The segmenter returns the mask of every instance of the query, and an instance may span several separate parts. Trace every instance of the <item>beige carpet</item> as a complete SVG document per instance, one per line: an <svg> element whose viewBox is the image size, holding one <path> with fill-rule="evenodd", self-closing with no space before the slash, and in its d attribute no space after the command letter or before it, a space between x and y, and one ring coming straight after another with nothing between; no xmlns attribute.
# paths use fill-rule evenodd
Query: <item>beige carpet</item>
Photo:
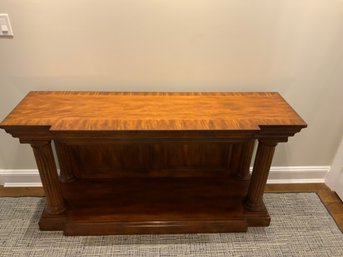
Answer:
<svg viewBox="0 0 343 257"><path fill-rule="evenodd" d="M11 198L7 197L0 198L0 256L45 256L49 257L58 256L141 256L147 257L154 256L194 256L198 257L223 256L314 256L322 257L327 256L343 257L343 235L315 193L266 193L265 202L272 218L271 227L263 228L249 228L248 233L214 234L153 235L113 236L69 237L63 236L62 232L40 232L37 224L44 205L44 198L34 197Z"/></svg>

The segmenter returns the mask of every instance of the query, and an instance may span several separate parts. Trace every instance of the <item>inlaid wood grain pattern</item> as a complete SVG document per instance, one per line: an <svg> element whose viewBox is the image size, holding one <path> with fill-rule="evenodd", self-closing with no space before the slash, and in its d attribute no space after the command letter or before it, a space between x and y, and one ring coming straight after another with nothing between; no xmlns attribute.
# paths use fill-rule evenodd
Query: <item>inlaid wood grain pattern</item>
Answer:
<svg viewBox="0 0 343 257"><path fill-rule="evenodd" d="M260 126L290 126L299 130L307 125L303 120L287 103L278 93L161 93L95 92L79 92L35 91L29 93L5 119L0 125L4 128L12 126L51 126L51 131L102 131L125 130L258 130Z"/></svg>

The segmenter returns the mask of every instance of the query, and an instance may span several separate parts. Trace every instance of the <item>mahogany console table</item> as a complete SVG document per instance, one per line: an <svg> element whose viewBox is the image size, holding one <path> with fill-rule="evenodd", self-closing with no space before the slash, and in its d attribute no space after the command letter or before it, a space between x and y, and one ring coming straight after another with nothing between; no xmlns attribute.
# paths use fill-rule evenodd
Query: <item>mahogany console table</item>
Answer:
<svg viewBox="0 0 343 257"><path fill-rule="evenodd" d="M286 142L288 138L306 127L306 123L286 102L278 93L128 93L106 92L30 92L3 121L0 126L13 136L32 146L43 186L46 194L47 203L39 223L40 230L63 230L66 235L133 234L148 233L182 233L246 231L248 226L269 226L270 218L263 202L263 194L275 147L280 142ZM255 140L258 144L251 177L249 171ZM58 174L52 146L53 141L60 169Z"/></svg>

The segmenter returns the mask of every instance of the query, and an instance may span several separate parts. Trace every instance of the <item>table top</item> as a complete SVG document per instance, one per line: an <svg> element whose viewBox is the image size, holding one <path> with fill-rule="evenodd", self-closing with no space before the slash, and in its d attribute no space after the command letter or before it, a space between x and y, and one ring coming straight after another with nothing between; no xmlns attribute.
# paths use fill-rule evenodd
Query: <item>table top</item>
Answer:
<svg viewBox="0 0 343 257"><path fill-rule="evenodd" d="M306 127L306 123L277 92L227 93L194 93L134 92L87 92L65 91L31 91L25 97L0 124L2 128L13 126L51 126L50 130L61 131L102 131L125 130L257 130L261 126L290 126L300 128Z"/></svg>

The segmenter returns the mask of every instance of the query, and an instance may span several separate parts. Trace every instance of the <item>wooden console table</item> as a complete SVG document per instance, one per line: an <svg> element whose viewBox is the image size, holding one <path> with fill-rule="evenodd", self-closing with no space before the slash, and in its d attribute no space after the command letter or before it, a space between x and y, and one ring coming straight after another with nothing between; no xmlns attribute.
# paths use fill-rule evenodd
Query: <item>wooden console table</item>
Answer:
<svg viewBox="0 0 343 257"><path fill-rule="evenodd" d="M40 230L63 230L66 235L165 233L225 232L246 231L248 226L269 226L270 218L263 202L263 194L275 147L280 142L286 142L288 138L306 127L306 123L286 102L278 93L126 93L92 92L30 92L3 121L0 126L23 143L31 144L46 195L47 203L39 223ZM256 140L258 144L252 175L248 174ZM52 147L53 141L60 169L58 173Z"/></svg>

